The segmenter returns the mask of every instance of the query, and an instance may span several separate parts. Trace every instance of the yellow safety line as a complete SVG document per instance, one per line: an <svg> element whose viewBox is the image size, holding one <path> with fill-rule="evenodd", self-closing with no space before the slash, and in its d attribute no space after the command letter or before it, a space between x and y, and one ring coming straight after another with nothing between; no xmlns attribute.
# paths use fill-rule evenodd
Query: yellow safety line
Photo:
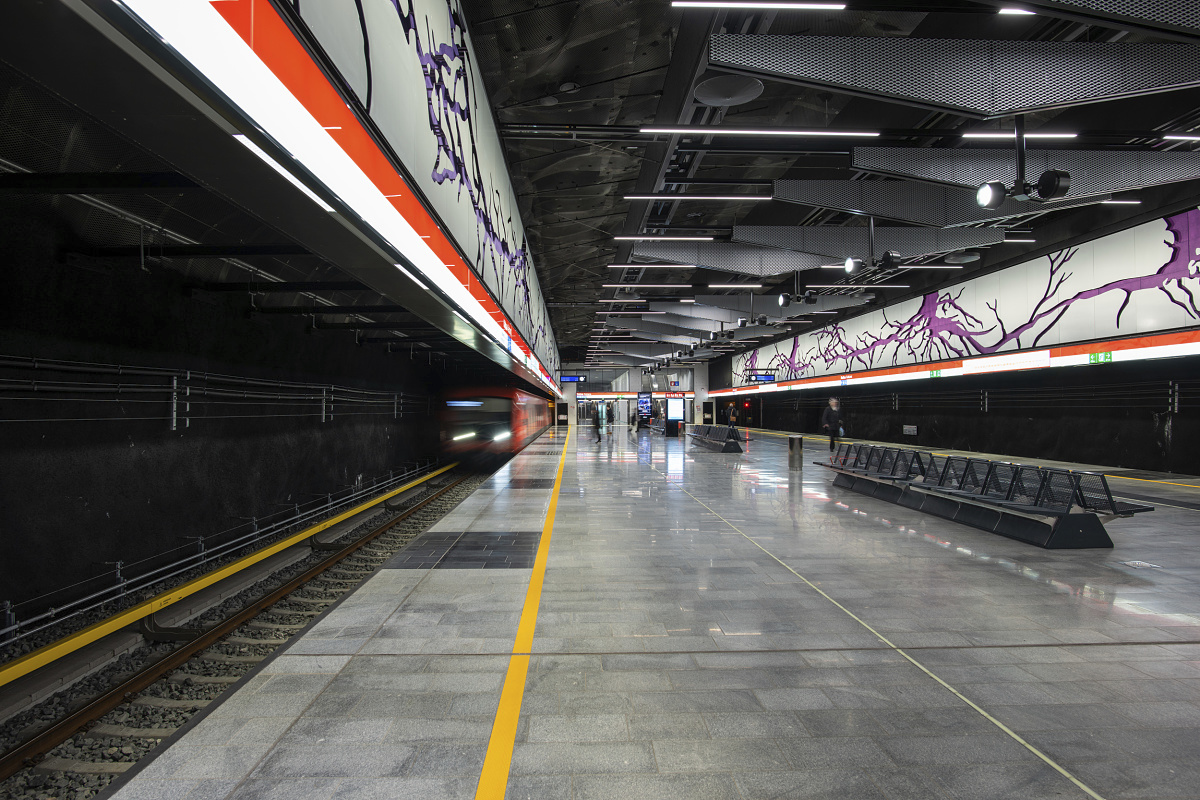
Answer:
<svg viewBox="0 0 1200 800"><path fill-rule="evenodd" d="M680 484L675 482L656 468L652 467L661 474L667 482L678 488L738 533L867 630L890 648L969 706L1045 763L1070 781L1094 800L1104 800L1104 798L1048 756L926 667L866 622L760 544L697 497L689 492Z"/></svg>
<svg viewBox="0 0 1200 800"><path fill-rule="evenodd" d="M1145 482L1176 486L1193 489L1200 489L1200 485L1188 484L1152 479L1143 479L1119 475L1103 473L1106 478L1112 478L1131 481ZM796 434L781 433L765 429L749 429L759 432L779 437L785 437ZM825 441L828 437L816 437L800 434L805 439L817 441ZM936 455L948 456L949 454L941 453L934 451L928 451ZM845 441L854 441L849 439L842 439Z"/></svg>
<svg viewBox="0 0 1200 800"><path fill-rule="evenodd" d="M163 593L8 663L0 668L0 687L7 684L79 649L144 618L310 537L340 522L457 466L455 462L374 499L321 522L289 537Z"/></svg>
<svg viewBox="0 0 1200 800"><path fill-rule="evenodd" d="M525 601L481 773L475 796L476 800L501 800L505 797L529 663L548 554L571 431L569 428L565 439Z"/></svg>

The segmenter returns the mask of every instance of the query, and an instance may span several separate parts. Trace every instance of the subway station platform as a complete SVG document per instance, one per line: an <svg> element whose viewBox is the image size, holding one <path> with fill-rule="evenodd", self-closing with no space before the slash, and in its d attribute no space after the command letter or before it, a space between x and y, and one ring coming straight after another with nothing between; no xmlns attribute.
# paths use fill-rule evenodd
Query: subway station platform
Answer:
<svg viewBox="0 0 1200 800"><path fill-rule="evenodd" d="M196 798L687 798L854 798L1020 798L1200 798L1200 492L1194 480L1144 476L1113 480L1115 492L1155 498L1157 511L1108 523L1114 550L1048 551L834 488L831 473L811 464L828 446L813 438L803 472L788 472L785 439L760 430L741 454L717 454L621 425L597 444L593 427L551 430L489 479L478 491L198 720L162 746L160 755L108 793L121 800Z"/></svg>

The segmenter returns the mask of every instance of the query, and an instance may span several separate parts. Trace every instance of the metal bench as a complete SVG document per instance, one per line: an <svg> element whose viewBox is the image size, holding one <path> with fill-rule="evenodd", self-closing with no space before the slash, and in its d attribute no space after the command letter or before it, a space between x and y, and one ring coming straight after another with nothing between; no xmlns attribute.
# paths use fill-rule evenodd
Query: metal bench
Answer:
<svg viewBox="0 0 1200 800"><path fill-rule="evenodd" d="M1135 514L1154 510L1152 506L1116 501L1113 497L1105 476L1099 473L1083 472L1079 474L1079 481L1077 502L1081 507L1105 517L1127 517Z"/></svg>
<svg viewBox="0 0 1200 800"><path fill-rule="evenodd" d="M743 452L736 429L725 426L694 425L687 434L692 439L693 443L718 452L727 453L739 453Z"/></svg>

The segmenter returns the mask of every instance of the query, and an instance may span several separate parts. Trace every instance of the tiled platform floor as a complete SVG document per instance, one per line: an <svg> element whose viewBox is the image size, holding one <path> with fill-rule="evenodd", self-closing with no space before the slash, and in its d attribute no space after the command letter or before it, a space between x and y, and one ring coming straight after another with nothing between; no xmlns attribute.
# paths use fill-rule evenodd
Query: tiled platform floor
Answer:
<svg viewBox="0 0 1200 800"><path fill-rule="evenodd" d="M510 798L746 798L980 798L1200 798L1200 515L1171 501L1197 503L1200 492L1185 484L1137 483L1137 492L1163 501L1156 512L1110 523L1113 551L1045 551L833 488L824 469L788 474L782 440L762 434L740 455L717 454L623 428L597 445L585 427L570 440L508 784ZM474 798L531 570L514 565L539 537L563 438L548 433L413 545L423 560L383 570L115 793L118 798ZM445 547L455 541L482 543L461 570ZM1046 754L1094 795L1038 758L1029 747ZM1127 561L1151 562L1161 569L1131 568ZM814 458L828 451L810 441Z"/></svg>

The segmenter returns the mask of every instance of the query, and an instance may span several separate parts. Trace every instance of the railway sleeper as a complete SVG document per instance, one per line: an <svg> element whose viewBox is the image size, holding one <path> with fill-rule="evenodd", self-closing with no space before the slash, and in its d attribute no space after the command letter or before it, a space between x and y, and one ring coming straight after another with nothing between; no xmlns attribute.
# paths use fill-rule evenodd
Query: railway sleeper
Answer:
<svg viewBox="0 0 1200 800"><path fill-rule="evenodd" d="M241 676L225 675L202 675L180 672L174 672L167 679L169 683L177 685L188 685L190 680L191 685L205 684L218 685L230 685L240 680Z"/></svg>
<svg viewBox="0 0 1200 800"><path fill-rule="evenodd" d="M141 695L131 701L132 705L166 709L197 709L206 707L213 701L209 699L184 699L166 698L150 695Z"/></svg>
<svg viewBox="0 0 1200 800"><path fill-rule="evenodd" d="M142 728L104 723L98 723L82 734L87 738L103 738L107 737L126 738L162 739L173 734L178 728Z"/></svg>
<svg viewBox="0 0 1200 800"><path fill-rule="evenodd" d="M33 772L46 773L63 772L96 775L111 775L120 774L131 768L135 762L108 761L86 761L56 757L48 757L32 768Z"/></svg>

